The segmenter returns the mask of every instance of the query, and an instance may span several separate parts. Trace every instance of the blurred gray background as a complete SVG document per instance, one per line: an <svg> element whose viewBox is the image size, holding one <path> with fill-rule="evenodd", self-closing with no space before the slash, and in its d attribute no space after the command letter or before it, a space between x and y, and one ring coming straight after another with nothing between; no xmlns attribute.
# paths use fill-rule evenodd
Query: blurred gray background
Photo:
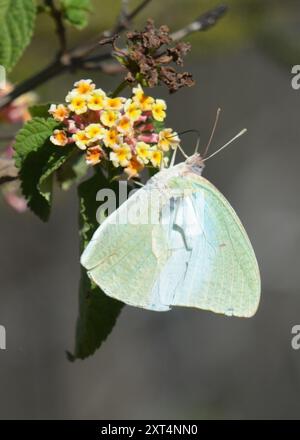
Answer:
<svg viewBox="0 0 300 440"><path fill-rule="evenodd" d="M262 275L262 300L256 317L249 319L228 318L203 311L176 309L168 313L155 313L129 307L124 308L112 333L95 355L83 361L68 362L64 350L73 350L78 304L77 292L79 273L76 191L56 192L55 203L50 222L44 225L30 213L18 214L2 203L0 207L0 235L1 243L0 266L0 324L5 325L7 333L7 351L0 350L0 418L40 419L44 418L155 419L266 418L300 418L300 351L291 349L291 327L300 323L300 281L299 258L300 234L299 171L300 157L299 136L300 92L291 89L291 65L300 63L300 25L300 10L298 1L229 1L231 9L221 23L205 34L189 38L195 47L186 67L192 71L197 83L194 88L183 90L171 96L158 89L153 93L168 100L168 125L179 131L197 127L202 133L203 146L208 139L217 107L222 107L221 118L212 148L218 147L245 126L249 132L228 149L207 163L205 174L224 194L235 208L247 230L257 255ZM175 30L217 2L183 0L160 2L153 0L153 5L137 20L137 27L150 14L162 24L164 9L167 21ZM48 61L43 54L53 32L51 22L40 25L32 46L13 73L12 80L20 80ZM88 75L78 72L73 77L65 75L38 89L41 101L60 101L75 80ZM108 1L96 1L99 10L85 34L92 34L97 25L108 27L113 21L119 2L109 12ZM89 75L104 89L112 89L119 81L93 72ZM193 137L187 136L183 145L191 153L195 144Z"/></svg>

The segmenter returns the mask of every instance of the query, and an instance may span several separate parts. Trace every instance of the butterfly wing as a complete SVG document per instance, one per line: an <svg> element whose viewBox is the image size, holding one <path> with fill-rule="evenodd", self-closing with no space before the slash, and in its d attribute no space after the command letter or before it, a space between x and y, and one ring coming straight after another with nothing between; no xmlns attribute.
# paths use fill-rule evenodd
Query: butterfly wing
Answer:
<svg viewBox="0 0 300 440"><path fill-rule="evenodd" d="M242 225L236 214L224 196L207 180L193 173L182 175L176 175L167 180L163 190L154 192L153 184L148 184L133 196L100 225L80 260L93 280L109 295L131 305L159 311L169 310L170 306L186 306L210 310L219 313L244 317L252 316L258 307L260 292L260 280L258 266L252 246ZM128 219L128 212L139 210L138 222L134 222L135 215Z"/></svg>
<svg viewBox="0 0 300 440"><path fill-rule="evenodd" d="M153 296L153 286L168 256L167 245L164 241L158 218L156 222L152 216L152 223L148 217L149 211L159 216L159 209L155 206L158 200L152 196L148 185L139 190L124 203L100 225L81 257L81 263L87 270L90 277L108 295L128 304L158 311L169 310L169 306L161 303L159 296Z"/></svg>
<svg viewBox="0 0 300 440"><path fill-rule="evenodd" d="M175 199L175 217L165 228L165 237L167 237L168 247L172 249L171 255L160 274L153 289L153 295L159 295L168 305L194 307L209 310L220 313L242 317L250 317L256 312L260 297L260 278L258 266L253 249L246 233L236 213L222 194L207 180L193 173L189 173L184 176L174 177L168 183L170 187L179 189L186 195ZM176 234L181 236L181 245L176 238Z"/></svg>

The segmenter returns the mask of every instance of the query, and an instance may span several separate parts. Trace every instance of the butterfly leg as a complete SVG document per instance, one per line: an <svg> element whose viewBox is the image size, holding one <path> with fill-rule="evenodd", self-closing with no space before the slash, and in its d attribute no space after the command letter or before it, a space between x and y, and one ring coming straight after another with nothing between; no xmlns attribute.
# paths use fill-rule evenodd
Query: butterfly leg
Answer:
<svg viewBox="0 0 300 440"><path fill-rule="evenodd" d="M177 150L177 146L176 146L172 155L171 162L170 160L169 168L173 167L174 166Z"/></svg>
<svg viewBox="0 0 300 440"><path fill-rule="evenodd" d="M146 186L142 183L133 179L131 180L138 186L143 187Z"/></svg>

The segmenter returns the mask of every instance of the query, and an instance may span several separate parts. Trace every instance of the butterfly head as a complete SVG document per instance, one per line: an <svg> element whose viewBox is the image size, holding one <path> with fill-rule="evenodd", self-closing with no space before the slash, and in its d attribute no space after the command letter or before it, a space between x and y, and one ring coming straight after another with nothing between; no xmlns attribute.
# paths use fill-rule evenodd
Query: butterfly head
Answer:
<svg viewBox="0 0 300 440"><path fill-rule="evenodd" d="M205 166L203 159L199 153L196 153L186 159L185 163L191 171L197 174L201 175L203 170Z"/></svg>

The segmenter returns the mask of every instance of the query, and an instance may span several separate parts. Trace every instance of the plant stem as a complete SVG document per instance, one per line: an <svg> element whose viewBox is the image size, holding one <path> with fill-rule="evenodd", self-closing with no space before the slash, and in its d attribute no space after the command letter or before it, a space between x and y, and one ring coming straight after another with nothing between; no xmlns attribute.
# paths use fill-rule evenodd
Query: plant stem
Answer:
<svg viewBox="0 0 300 440"><path fill-rule="evenodd" d="M125 79L124 81L119 84L119 85L114 91L111 95L112 99L113 98L119 95L119 93L123 91L128 85L128 83Z"/></svg>
<svg viewBox="0 0 300 440"><path fill-rule="evenodd" d="M95 40L87 45L80 46L65 52L62 57L61 51L51 63L40 71L19 84L12 92L0 98L0 110L6 107L15 99L21 95L36 88L38 86L47 82L62 73L67 72L72 72L78 68L91 70L92 69L106 71L104 62L112 58L112 53L105 53L91 59L89 59L90 53L99 47L99 42L103 36L107 37L124 31L124 23L118 23L111 31L107 31L98 36ZM177 41L193 32L205 30L216 24L218 20L226 11L226 7L220 6L204 14L197 20L172 34L173 41ZM151 0L143 0L127 17L129 22L145 8ZM116 70L112 69L106 73L118 73ZM62 47L64 46L63 38L61 41ZM98 61L95 63L90 64L90 61Z"/></svg>
<svg viewBox="0 0 300 440"><path fill-rule="evenodd" d="M55 23L57 36L58 36L60 47L60 54L66 53L65 52L67 48L66 31L62 14L61 10L56 7L54 0L45 0L45 4L49 7L51 16L53 17Z"/></svg>

